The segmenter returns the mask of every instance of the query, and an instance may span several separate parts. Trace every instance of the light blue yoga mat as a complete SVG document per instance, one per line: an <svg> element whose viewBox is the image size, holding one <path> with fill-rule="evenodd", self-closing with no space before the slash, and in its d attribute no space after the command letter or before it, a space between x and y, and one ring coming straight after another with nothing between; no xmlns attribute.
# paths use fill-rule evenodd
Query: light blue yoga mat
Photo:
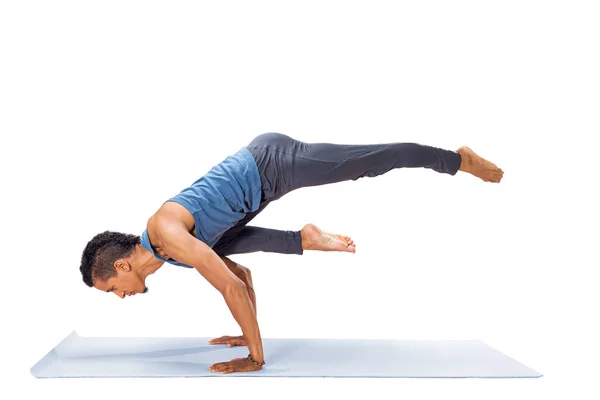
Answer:
<svg viewBox="0 0 600 400"><path fill-rule="evenodd" d="M73 332L31 368L31 373L39 378L94 377L228 377L232 376L255 377L305 377L450 378L536 378L542 375L492 348L478 340L422 340L320 339L303 339L263 338L263 348L266 364L262 370L248 373L219 374L208 371L210 364L248 356L248 347L237 347L229 348L225 345L208 345L209 338L130 338L108 337L82 337Z"/></svg>

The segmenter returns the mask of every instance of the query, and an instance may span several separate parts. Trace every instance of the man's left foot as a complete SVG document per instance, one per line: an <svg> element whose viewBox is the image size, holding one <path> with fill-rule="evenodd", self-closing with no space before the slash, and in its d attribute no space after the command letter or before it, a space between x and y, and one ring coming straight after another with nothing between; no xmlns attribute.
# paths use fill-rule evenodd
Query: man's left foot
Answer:
<svg viewBox="0 0 600 400"><path fill-rule="evenodd" d="M307 250L334 251L342 251L355 253L355 245L352 239L348 236L328 233L323 231L313 224L307 224L301 229L302 243L302 249Z"/></svg>
<svg viewBox="0 0 600 400"><path fill-rule="evenodd" d="M499 168L493 163L481 157L468 147L462 146L457 151L461 157L461 163L459 170L469 173L487 182L499 183L503 176L503 170Z"/></svg>

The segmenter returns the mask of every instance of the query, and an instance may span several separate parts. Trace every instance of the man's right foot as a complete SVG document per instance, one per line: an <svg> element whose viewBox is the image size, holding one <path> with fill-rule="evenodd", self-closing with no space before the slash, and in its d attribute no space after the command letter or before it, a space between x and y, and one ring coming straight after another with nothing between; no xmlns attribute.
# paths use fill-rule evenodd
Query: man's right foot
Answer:
<svg viewBox="0 0 600 400"><path fill-rule="evenodd" d="M462 161L459 170L470 173L486 182L490 182L499 183L503 176L503 171L490 161L486 160L475 153L469 147L463 146L456 151L461 155Z"/></svg>
<svg viewBox="0 0 600 400"><path fill-rule="evenodd" d="M322 230L315 225L310 223L305 225L301 231L302 243L302 248L306 250L333 251L339 251L355 253L356 246L353 240L348 236L328 233Z"/></svg>

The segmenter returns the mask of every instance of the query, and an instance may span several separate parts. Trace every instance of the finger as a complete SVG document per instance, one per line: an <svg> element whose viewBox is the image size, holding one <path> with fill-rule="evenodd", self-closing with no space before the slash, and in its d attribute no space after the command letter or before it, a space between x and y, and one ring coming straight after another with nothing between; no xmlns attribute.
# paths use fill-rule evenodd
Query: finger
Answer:
<svg viewBox="0 0 600 400"><path fill-rule="evenodd" d="M217 368L215 368L214 367L213 372L222 373L230 367L228 366L221 366Z"/></svg>

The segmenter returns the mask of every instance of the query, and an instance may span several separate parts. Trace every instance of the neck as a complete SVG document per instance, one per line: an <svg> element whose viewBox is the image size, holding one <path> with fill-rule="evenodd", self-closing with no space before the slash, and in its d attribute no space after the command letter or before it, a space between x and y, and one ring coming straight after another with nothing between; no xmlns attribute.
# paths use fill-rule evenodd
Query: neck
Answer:
<svg viewBox="0 0 600 400"><path fill-rule="evenodd" d="M135 255L132 261L132 266L138 273L140 277L144 280L147 276L152 274L158 270L164 263L163 261L156 258L152 255L152 253L145 249L140 245L136 245Z"/></svg>

